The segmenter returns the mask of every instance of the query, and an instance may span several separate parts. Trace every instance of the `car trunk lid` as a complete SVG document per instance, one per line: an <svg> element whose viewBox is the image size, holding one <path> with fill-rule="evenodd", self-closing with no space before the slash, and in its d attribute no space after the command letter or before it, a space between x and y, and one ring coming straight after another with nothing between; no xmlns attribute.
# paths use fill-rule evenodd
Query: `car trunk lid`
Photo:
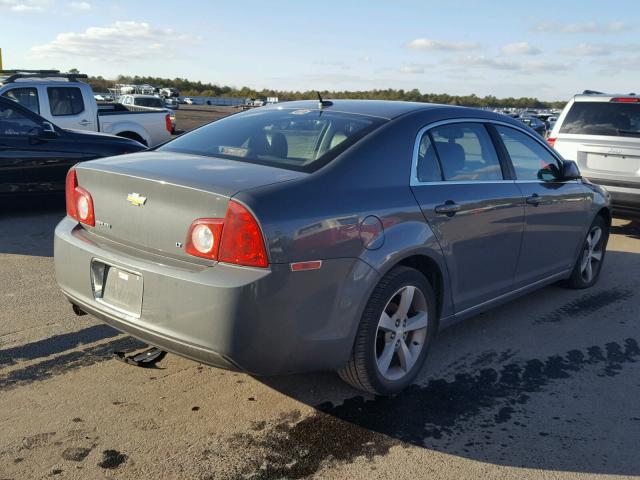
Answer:
<svg viewBox="0 0 640 480"><path fill-rule="evenodd" d="M78 165L76 170L79 185L88 190L93 198L96 226L91 229L92 233L129 246L171 257L203 262L185 253L184 246L188 229L195 218L224 218L230 197L243 190L298 178L307 174L272 167L216 158L163 152L144 152L88 162Z"/></svg>

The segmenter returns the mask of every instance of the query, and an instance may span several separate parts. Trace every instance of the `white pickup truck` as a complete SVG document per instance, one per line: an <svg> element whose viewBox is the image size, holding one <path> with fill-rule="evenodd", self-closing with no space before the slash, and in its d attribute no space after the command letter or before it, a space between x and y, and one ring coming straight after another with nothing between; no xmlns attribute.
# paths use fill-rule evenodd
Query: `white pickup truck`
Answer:
<svg viewBox="0 0 640 480"><path fill-rule="evenodd" d="M60 127L66 129L97 131L133 139L151 147L166 141L171 137L172 123L168 111L161 111L139 107L132 111L125 106L117 104L98 105L95 99L90 85L77 80L86 76L62 74L39 74L30 73L12 75L0 80L0 96L16 101Z"/></svg>

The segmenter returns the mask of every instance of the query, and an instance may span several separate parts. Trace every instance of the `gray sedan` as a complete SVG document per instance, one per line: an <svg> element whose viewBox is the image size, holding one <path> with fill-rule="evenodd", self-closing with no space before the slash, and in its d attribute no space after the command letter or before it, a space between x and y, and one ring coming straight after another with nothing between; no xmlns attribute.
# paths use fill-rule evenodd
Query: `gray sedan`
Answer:
<svg viewBox="0 0 640 480"><path fill-rule="evenodd" d="M332 102L293 102L260 108L211 123L150 151L78 164L67 176L67 215L55 229L55 264L58 284L77 312L86 312L152 345L210 365L265 375L332 369L353 386L378 394L394 394L410 384L417 374L439 329L558 280L573 288L588 288L597 281L604 258L611 219L608 193L582 178L575 164L559 157L538 135L518 121L480 110L417 103L339 100Z"/></svg>

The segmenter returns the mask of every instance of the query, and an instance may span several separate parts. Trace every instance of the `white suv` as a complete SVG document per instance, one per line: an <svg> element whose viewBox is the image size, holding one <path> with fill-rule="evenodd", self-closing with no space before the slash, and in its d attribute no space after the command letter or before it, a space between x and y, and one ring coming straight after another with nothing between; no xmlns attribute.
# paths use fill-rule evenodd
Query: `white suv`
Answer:
<svg viewBox="0 0 640 480"><path fill-rule="evenodd" d="M583 176L594 183L604 186L611 194L614 211L619 215L635 218L640 217L640 97L634 94L614 95L588 91L569 100L549 136L548 141L564 158L575 161L578 165Z"/></svg>

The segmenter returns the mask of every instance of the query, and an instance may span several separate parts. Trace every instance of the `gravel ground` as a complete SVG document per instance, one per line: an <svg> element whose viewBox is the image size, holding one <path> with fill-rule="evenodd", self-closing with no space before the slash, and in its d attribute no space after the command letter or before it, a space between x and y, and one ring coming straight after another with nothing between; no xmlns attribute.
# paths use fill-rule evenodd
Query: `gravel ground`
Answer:
<svg viewBox="0 0 640 480"><path fill-rule="evenodd" d="M640 475L640 401L640 225L616 219L600 283L590 290L570 291L554 285L451 328L440 335L416 384L394 399L376 398L350 389L331 372L263 379L216 369L169 355L153 369L134 368L112 359L114 350L134 351L145 346L88 316L76 317L54 283L52 236L54 226L64 213L62 196L35 201L18 211L0 212L0 479L73 478L151 479L156 478L205 479L354 478L511 478L515 479L632 477ZM189 129L237 111L229 107L183 106L178 111L178 128Z"/></svg>

